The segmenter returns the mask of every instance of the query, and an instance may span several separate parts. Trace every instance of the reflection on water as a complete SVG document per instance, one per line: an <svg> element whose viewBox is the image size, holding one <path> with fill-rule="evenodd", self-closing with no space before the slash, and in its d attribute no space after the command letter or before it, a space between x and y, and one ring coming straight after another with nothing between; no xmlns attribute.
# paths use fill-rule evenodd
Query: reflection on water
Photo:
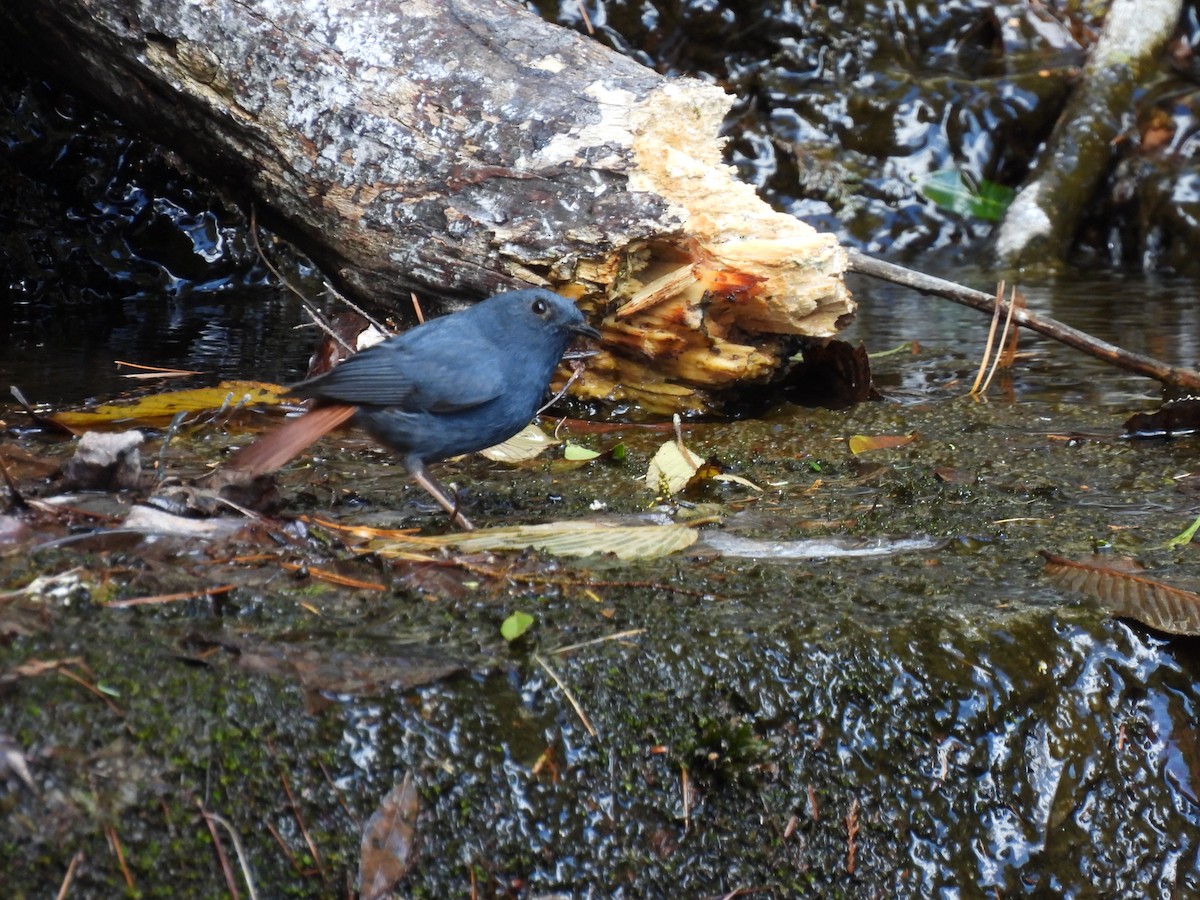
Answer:
<svg viewBox="0 0 1200 900"><path fill-rule="evenodd" d="M294 330L307 321L293 295L281 290L273 297L258 289L245 299L227 292L220 303L155 298L124 302L114 311L88 311L32 333L14 335L0 361L0 383L19 386L32 403L75 404L88 399L111 397L126 391L141 389L138 382L122 377L131 370L119 370L116 361L199 371L209 380L235 378L284 382L301 378L315 339L314 329Z"/></svg>
<svg viewBox="0 0 1200 900"><path fill-rule="evenodd" d="M0 381L22 386L31 399L62 404L114 394L130 388L112 364L116 360L203 371L215 377L286 380L300 376L317 337L313 329L294 330L307 321L295 298L284 289L234 288L215 296L141 297L107 307L60 311L53 322L14 333L0 364ZM874 279L851 275L850 283L859 304L858 316L841 337L855 343L862 341L873 355L915 341L920 345L918 355L901 354L876 363L883 392L908 401L937 396L947 384L973 379L986 340L990 318L977 311ZM1200 357L1200 304L1195 303L1195 281L1146 277L1113 278L1107 274L1101 278L1083 275L1019 284L1033 310L1122 347L1175 365L1192 366ZM1117 408L1142 408L1161 397L1158 385L1023 329L1013 383L1015 399L1063 400ZM995 285L993 274L975 271L943 271L932 273L984 291Z"/></svg>
<svg viewBox="0 0 1200 900"><path fill-rule="evenodd" d="M1198 288L1194 279L1131 275L1071 273L1052 279L1017 283L1031 310L1125 349L1180 366L1195 366L1200 357L1200 306L1195 301ZM890 359L881 365L892 377L882 381L881 389L898 388L904 399L920 399L950 381L965 377L969 388L984 350L991 318L981 312L938 298L926 297L906 288L862 276L850 276L849 282L861 307L855 323L842 334L847 341L863 341L873 354L912 341L920 342L920 356ZM1019 357L1012 376L1015 399L1075 402L1114 408L1141 408L1162 398L1159 384L1146 378L1118 370L1111 365L1028 330L1020 330ZM990 293L1004 273L956 269L929 273Z"/></svg>

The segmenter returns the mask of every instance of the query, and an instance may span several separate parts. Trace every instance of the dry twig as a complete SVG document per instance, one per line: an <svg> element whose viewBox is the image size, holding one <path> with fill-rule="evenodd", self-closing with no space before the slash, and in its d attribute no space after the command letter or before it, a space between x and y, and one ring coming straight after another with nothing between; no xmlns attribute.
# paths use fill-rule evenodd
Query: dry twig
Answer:
<svg viewBox="0 0 1200 900"><path fill-rule="evenodd" d="M84 858L83 851L77 851L72 857L59 890L56 896L56 900L64 900L67 896L77 868Z"/></svg>
<svg viewBox="0 0 1200 900"><path fill-rule="evenodd" d="M235 899L239 896L222 846L216 838L213 823L220 825L228 832L233 843L238 860L251 900L259 900L243 844L239 834L228 821L221 816L204 808L202 802L198 800L197 804L210 829L213 833L215 847L226 873L226 880L231 892Z"/></svg>
<svg viewBox="0 0 1200 900"><path fill-rule="evenodd" d="M545 661L540 655L535 653L533 658L550 676L558 686L574 709L581 722L592 737L597 738L598 734L583 709L570 690L557 674Z"/></svg>

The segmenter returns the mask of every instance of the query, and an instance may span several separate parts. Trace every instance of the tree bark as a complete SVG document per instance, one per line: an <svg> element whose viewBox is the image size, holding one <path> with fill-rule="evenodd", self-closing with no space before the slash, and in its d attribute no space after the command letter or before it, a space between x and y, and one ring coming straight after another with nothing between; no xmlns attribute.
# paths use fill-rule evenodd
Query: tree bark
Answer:
<svg viewBox="0 0 1200 900"><path fill-rule="evenodd" d="M855 307L841 280L847 259L834 238L769 208L722 163L717 132L732 99L717 87L692 79L665 78L581 36L545 22L506 0L43 0L0 5L0 28L11 41L137 126L182 153L199 171L251 196L264 220L307 252L342 289L359 299L407 306L408 292L478 296L523 282L545 285L576 297L605 335L580 389L585 395L665 411L712 408L724 387L772 378L784 365L795 335L831 336Z"/></svg>

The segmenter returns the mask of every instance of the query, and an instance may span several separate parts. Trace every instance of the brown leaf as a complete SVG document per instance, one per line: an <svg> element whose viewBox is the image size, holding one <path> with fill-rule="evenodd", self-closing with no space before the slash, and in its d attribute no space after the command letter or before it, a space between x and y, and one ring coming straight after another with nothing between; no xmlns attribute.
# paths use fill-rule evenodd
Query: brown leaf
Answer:
<svg viewBox="0 0 1200 900"><path fill-rule="evenodd" d="M1140 135L1139 148L1143 154L1152 155L1167 150L1176 136L1177 124L1168 111L1160 108L1153 108L1138 124Z"/></svg>
<svg viewBox="0 0 1200 900"><path fill-rule="evenodd" d="M417 817L420 809L418 796L409 771L404 778L383 800L366 824L362 838L359 875L359 888L361 900L375 900L390 893L409 871L413 860Z"/></svg>
<svg viewBox="0 0 1200 900"><path fill-rule="evenodd" d="M0 644L6 644L12 639L18 637L27 637L48 629L51 623L46 608L38 609L7 602L12 595L0 595Z"/></svg>
<svg viewBox="0 0 1200 900"><path fill-rule="evenodd" d="M874 386L866 347L861 344L856 347L839 340L830 340L823 343L814 343L804 348L802 361L789 372L784 385L784 393L790 401L802 406L841 409L863 402L881 399Z"/></svg>
<svg viewBox="0 0 1200 900"><path fill-rule="evenodd" d="M1074 561L1042 551L1046 561L1045 571L1056 587L1081 593L1096 600L1115 615L1131 618L1158 630L1173 634L1200 635L1200 595L1145 577L1130 570L1129 561L1100 563L1096 558L1086 561Z"/></svg>
<svg viewBox="0 0 1200 900"><path fill-rule="evenodd" d="M243 637L224 636L217 642L198 635L188 639L188 643L209 651L214 646L231 651L234 662L248 671L296 680L305 690L359 696L377 696L387 691L400 691L431 683L464 671L465 665L436 648L410 644L378 645L367 651L334 650L323 639L275 641L247 636Z"/></svg>
<svg viewBox="0 0 1200 900"><path fill-rule="evenodd" d="M325 373L344 360L351 353L345 348L348 346L360 351L391 336L383 333L373 326L364 316L357 312L343 312L335 315L329 324L332 334L327 334L314 352L310 359L306 378L312 378Z"/></svg>
<svg viewBox="0 0 1200 900"><path fill-rule="evenodd" d="M949 484L958 485L966 485L973 484L976 479L975 473L969 470L959 469L947 466L933 469L933 475L938 481Z"/></svg>

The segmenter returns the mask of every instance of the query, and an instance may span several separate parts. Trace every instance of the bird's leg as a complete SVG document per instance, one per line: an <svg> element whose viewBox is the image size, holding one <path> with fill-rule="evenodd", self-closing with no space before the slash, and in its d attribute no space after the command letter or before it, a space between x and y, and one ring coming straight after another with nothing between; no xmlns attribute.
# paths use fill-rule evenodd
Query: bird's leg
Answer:
<svg viewBox="0 0 1200 900"><path fill-rule="evenodd" d="M434 498L460 528L467 531L474 530L473 524L459 511L457 502L428 471L421 459L409 458L406 462L406 466L415 482Z"/></svg>

